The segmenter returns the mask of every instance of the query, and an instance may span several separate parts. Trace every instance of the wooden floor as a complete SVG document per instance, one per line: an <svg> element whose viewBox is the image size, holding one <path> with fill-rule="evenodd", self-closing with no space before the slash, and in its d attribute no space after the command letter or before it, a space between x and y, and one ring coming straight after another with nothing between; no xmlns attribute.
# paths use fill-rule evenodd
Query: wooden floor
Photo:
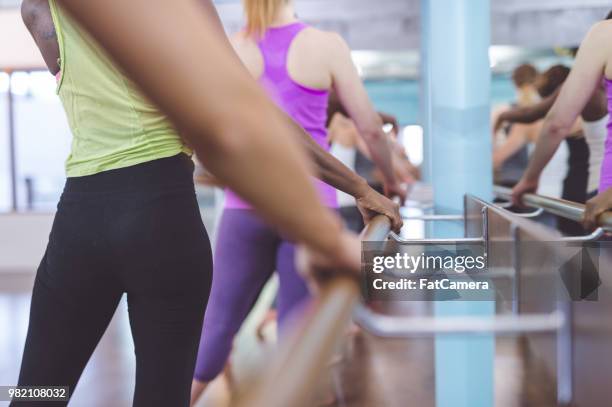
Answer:
<svg viewBox="0 0 612 407"><path fill-rule="evenodd" d="M131 402L135 368L132 341L130 336L125 303L122 302L114 319L87 367L73 396L72 406L83 407L115 407L129 406ZM26 333L29 308L29 293L21 294L0 294L0 366L0 385L15 385L17 378Z"/></svg>
<svg viewBox="0 0 612 407"><path fill-rule="evenodd" d="M362 333L355 336L348 347L345 361L331 372L337 377L336 382L342 385L335 386L336 406L368 407L373 406L401 407L408 406L435 407L434 350L433 339L395 340L383 340L374 338L367 334Z"/></svg>
<svg viewBox="0 0 612 407"><path fill-rule="evenodd" d="M132 342L127 314L127 303L122 301L110 325L85 370L71 401L70 406L79 407L126 407L131 406L134 385L135 365ZM16 383L27 330L30 296L30 292L4 292L0 291L0 385L10 386ZM264 356L269 352L272 345L259 343L254 333L258 321L272 300L276 282L272 281L265 290L260 302L237 338L234 356L238 379L263 363ZM211 388L198 407L220 407L229 403L227 388L220 379ZM268 336L274 341L274 327L270 326ZM8 402L0 402L0 407L7 406ZM0 280L0 287L5 287Z"/></svg>

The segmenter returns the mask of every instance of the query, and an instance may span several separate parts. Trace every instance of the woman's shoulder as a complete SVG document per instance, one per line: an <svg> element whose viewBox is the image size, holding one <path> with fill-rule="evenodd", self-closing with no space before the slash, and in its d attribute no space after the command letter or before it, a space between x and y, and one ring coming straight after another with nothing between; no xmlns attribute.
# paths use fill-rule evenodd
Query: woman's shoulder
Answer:
<svg viewBox="0 0 612 407"><path fill-rule="evenodd" d="M345 42L341 35L336 32L332 31L323 30L316 27L311 26L307 26L302 33L303 36L308 37L319 42L323 44L337 45Z"/></svg>
<svg viewBox="0 0 612 407"><path fill-rule="evenodd" d="M577 62L587 62L594 67L598 67L603 63L607 79L610 78L612 74L610 66L612 65L612 20L604 20L593 25L580 46L582 52L578 52Z"/></svg>
<svg viewBox="0 0 612 407"><path fill-rule="evenodd" d="M593 25L592 30L592 31L596 32L611 33L612 31L612 20L605 20L597 22Z"/></svg>
<svg viewBox="0 0 612 407"><path fill-rule="evenodd" d="M307 44L308 48L313 52L316 50L327 57L334 57L349 49L347 44L340 34L330 31L322 30L315 27L309 26L301 32L299 40L304 44Z"/></svg>
<svg viewBox="0 0 612 407"><path fill-rule="evenodd" d="M612 20L605 20L595 23L591 28L589 32L586 37L585 42L589 42L598 45L605 46L609 46L612 35Z"/></svg>

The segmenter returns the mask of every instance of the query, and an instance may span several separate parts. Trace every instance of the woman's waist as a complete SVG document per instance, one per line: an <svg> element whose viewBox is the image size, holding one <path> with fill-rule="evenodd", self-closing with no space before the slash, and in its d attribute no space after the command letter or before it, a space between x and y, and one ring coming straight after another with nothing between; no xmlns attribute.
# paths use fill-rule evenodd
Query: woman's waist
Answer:
<svg viewBox="0 0 612 407"><path fill-rule="evenodd" d="M89 133L81 131L74 134L70 154L66 162L66 170L69 177L91 175L108 170L121 168L176 155L183 152L191 155L191 149L177 136L166 134L159 134L123 135L111 132L106 133L94 132Z"/></svg>
<svg viewBox="0 0 612 407"><path fill-rule="evenodd" d="M186 153L176 153L171 156L147 160L133 165L127 165L123 167L101 171L90 175L68 177L64 191L65 194L83 194L136 191L159 191L171 189L194 189L193 177L194 163Z"/></svg>

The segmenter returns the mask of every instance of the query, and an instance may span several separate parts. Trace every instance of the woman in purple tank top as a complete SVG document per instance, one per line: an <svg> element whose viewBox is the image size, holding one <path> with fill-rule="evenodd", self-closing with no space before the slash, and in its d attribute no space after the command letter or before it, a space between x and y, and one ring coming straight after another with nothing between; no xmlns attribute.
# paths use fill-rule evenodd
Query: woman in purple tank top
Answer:
<svg viewBox="0 0 612 407"><path fill-rule="evenodd" d="M532 160L522 179L513 190L513 200L515 204L521 204L522 196L526 193L535 191L538 185L537 176L555 151L556 147L567 134L575 121L590 101L594 92L604 83L608 100L608 110L612 112L612 40L612 21L608 20L594 24L581 45L571 72L547 116ZM605 151L601 169L600 181L598 191L600 195L612 188L612 119L608 124L608 133L605 145ZM585 224L589 227L593 227L596 217L606 209L601 197L587 202L587 212L585 216Z"/></svg>
<svg viewBox="0 0 612 407"><path fill-rule="evenodd" d="M371 103L351 58L350 50L340 36L312 28L296 19L292 2L285 0L244 0L248 27L232 38L232 43L240 59L278 107L304 129L321 148L328 150L326 125L329 93L334 90L355 122L370 150L372 158L385 176L387 191L399 195L404 195L394 178L389 148L380 117ZM309 297L307 286L294 268L295 245L262 221L246 202L231 190L226 190L226 201L218 232L214 264L212 289L206 312L192 391L192 404L196 402L208 383L222 371L228 359L234 337L272 273L276 270L279 276L278 321L282 333L292 312L301 307ZM337 208L335 188L314 179L321 201L330 208Z"/></svg>

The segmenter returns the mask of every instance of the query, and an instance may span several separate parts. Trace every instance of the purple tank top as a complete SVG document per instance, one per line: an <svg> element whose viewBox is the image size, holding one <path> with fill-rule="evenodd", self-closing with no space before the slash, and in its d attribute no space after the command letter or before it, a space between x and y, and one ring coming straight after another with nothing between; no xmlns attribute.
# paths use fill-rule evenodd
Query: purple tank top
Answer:
<svg viewBox="0 0 612 407"><path fill-rule="evenodd" d="M600 182L598 193L604 193L607 189L612 188L612 81L608 79L605 79L608 102L608 110L611 115L607 126L608 130L605 146L605 152L602 164Z"/></svg>
<svg viewBox="0 0 612 407"><path fill-rule="evenodd" d="M300 22L296 22L285 26L269 28L258 44L264 63L264 72L258 81L272 100L307 132L325 151L329 150L326 126L329 91L325 90L312 89L299 84L291 78L287 69L287 60L289 49L295 37L308 26ZM337 208L337 201L335 189L319 180L313 179L323 204L329 207ZM225 206L229 208L250 208L249 204L244 201L231 190L226 189L226 197Z"/></svg>

